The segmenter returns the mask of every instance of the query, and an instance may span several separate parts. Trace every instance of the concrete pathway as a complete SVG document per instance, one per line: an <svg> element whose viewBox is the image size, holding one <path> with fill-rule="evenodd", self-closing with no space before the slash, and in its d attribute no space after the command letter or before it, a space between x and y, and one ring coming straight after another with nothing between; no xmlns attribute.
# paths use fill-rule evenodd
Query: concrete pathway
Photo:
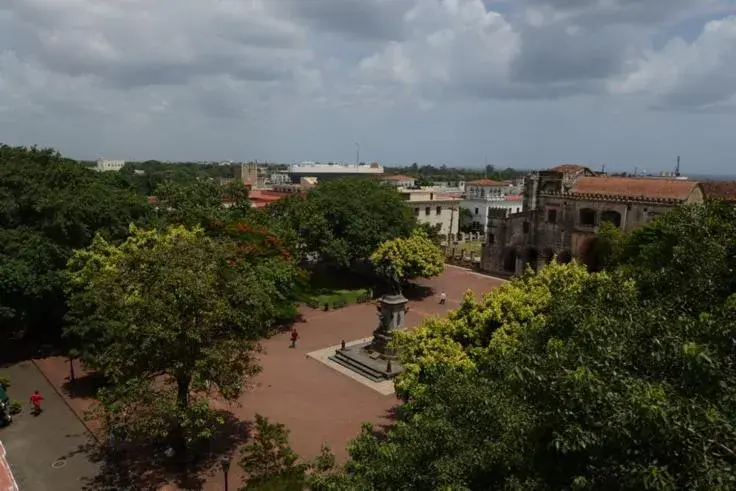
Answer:
<svg viewBox="0 0 736 491"><path fill-rule="evenodd" d="M8 391L10 397L23 403L23 412L15 416L13 422L10 426L0 429L0 437L7 452L6 456L21 491L80 491L98 474L98 466L90 462L84 449L90 442L87 431L80 421L31 362L23 362L0 371L11 378L12 385ZM36 417L31 415L28 400L33 390L39 390L45 399L43 404L44 412Z"/></svg>

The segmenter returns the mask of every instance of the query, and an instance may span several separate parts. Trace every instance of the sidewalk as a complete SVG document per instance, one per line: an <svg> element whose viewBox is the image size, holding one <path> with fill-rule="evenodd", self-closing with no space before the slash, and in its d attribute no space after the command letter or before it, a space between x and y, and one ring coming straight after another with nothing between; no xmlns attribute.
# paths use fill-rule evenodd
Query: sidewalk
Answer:
<svg viewBox="0 0 736 491"><path fill-rule="evenodd" d="M7 452L7 458L20 490L25 491L79 491L98 474L98 466L88 460L84 449L90 442L87 431L79 420L31 362L23 362L1 371L11 378L12 384L8 391L10 397L21 402L23 406L23 412L14 416L13 422L10 426L0 429L0 437ZM39 390L45 399L43 404L44 412L37 417L31 416L28 399L34 390Z"/></svg>
<svg viewBox="0 0 736 491"><path fill-rule="evenodd" d="M19 491L17 484L7 462L6 455L6 451L1 440L0 442L0 491Z"/></svg>

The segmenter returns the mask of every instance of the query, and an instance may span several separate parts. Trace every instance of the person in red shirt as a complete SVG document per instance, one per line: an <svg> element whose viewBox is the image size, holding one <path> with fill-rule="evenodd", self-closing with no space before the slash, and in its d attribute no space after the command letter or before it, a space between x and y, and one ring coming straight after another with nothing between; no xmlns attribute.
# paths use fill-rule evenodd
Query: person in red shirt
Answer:
<svg viewBox="0 0 736 491"><path fill-rule="evenodd" d="M30 401L33 407L32 411L34 415L40 414L42 410L41 403L44 399L37 389L30 397Z"/></svg>
<svg viewBox="0 0 736 491"><path fill-rule="evenodd" d="M299 336L297 330L295 329L294 328L291 332L291 348L295 348Z"/></svg>

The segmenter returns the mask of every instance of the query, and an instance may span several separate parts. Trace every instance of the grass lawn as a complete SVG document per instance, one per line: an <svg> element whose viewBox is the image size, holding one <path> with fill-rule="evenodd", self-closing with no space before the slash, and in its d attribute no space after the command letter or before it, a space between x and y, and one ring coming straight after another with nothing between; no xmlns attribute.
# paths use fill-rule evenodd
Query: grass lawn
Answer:
<svg viewBox="0 0 736 491"><path fill-rule="evenodd" d="M306 283L300 287L297 296L297 300L315 308L322 308L326 303L331 308L338 308L347 305L366 301L371 298L372 291L370 288L360 285L354 285L346 284L346 278L332 278L321 275L313 275Z"/></svg>
<svg viewBox="0 0 736 491"><path fill-rule="evenodd" d="M482 242L478 241L472 242L467 242L453 246L457 252L474 252L479 253L482 246Z"/></svg>

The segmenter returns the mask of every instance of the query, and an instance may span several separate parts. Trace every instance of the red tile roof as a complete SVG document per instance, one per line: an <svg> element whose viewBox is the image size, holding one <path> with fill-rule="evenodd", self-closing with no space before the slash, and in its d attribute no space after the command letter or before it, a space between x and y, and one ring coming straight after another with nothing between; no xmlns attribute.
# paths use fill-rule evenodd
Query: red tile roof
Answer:
<svg viewBox="0 0 736 491"><path fill-rule="evenodd" d="M466 183L466 187L467 185L476 186L503 186L507 185L502 182L490 179L480 179L472 181Z"/></svg>
<svg viewBox="0 0 736 491"><path fill-rule="evenodd" d="M588 170L589 172L589 168L581 165L575 164L561 164L548 170L550 171L564 173L566 174L582 172Z"/></svg>
<svg viewBox="0 0 736 491"><path fill-rule="evenodd" d="M617 177L580 177L570 191L575 194L618 196L632 198L640 197L685 200L698 185L697 182L686 180L639 178Z"/></svg>
<svg viewBox="0 0 736 491"><path fill-rule="evenodd" d="M729 203L736 203L736 181L702 181L700 185L706 198L717 199L723 200Z"/></svg>

